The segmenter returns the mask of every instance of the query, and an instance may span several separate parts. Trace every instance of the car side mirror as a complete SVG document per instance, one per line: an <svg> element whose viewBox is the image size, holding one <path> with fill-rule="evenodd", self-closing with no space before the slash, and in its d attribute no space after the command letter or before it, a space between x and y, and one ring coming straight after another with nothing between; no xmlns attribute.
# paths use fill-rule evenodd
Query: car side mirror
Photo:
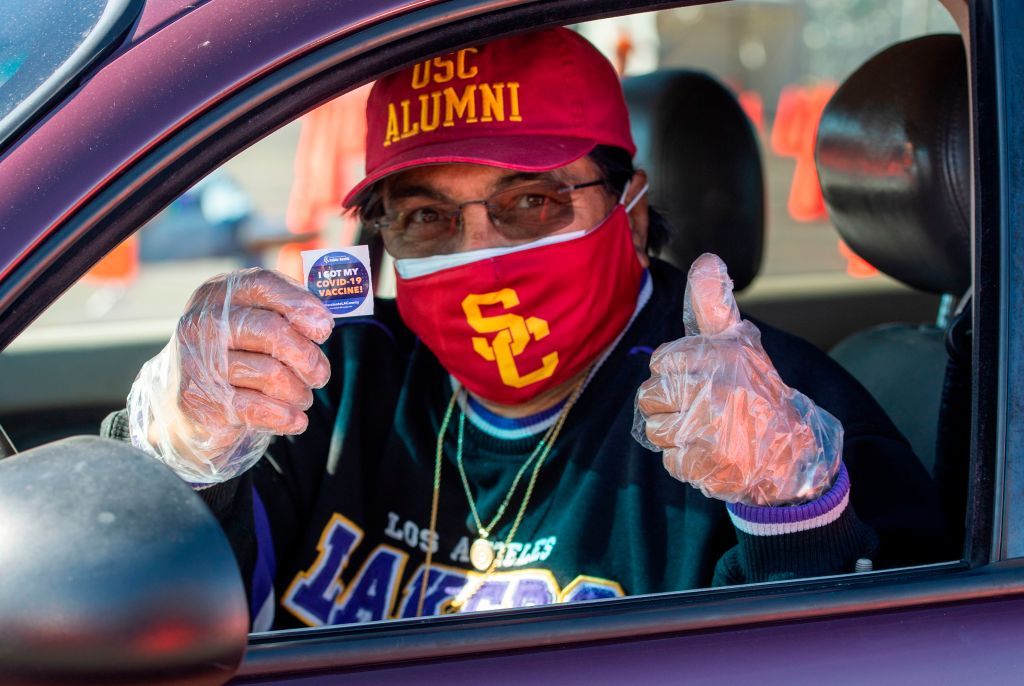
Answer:
<svg viewBox="0 0 1024 686"><path fill-rule="evenodd" d="M128 444L95 437L76 437L55 442L0 461L0 684L221 684L230 679L240 663L247 644L248 615L243 584L231 548L211 512L191 488L164 466Z"/></svg>

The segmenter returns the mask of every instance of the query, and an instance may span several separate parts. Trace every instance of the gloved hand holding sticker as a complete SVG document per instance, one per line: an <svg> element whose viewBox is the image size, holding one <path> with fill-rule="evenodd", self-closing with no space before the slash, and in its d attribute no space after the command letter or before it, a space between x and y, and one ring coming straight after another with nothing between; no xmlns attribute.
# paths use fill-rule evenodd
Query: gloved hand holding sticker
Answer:
<svg viewBox="0 0 1024 686"><path fill-rule="evenodd" d="M664 465L671 475L698 488L708 497L758 506L794 504L814 499L829 489L840 467L843 431L839 421L804 395L784 384L761 344L759 330L749 321L741 320L724 263L716 255L704 254L693 263L688 276L684 320L687 336L662 345L653 353L650 364L652 375L637 391L633 436L648 449L663 452Z"/></svg>
<svg viewBox="0 0 1024 686"><path fill-rule="evenodd" d="M225 481L245 471L260 458L274 435L302 434L309 422L304 412L313 404L312 388L322 387L331 375L328 360L317 344L327 340L334 323L325 306L298 284L280 274L259 268L217 276L201 285L192 296L167 347L142 367L127 400L132 443L167 464L192 484L209 484Z"/></svg>

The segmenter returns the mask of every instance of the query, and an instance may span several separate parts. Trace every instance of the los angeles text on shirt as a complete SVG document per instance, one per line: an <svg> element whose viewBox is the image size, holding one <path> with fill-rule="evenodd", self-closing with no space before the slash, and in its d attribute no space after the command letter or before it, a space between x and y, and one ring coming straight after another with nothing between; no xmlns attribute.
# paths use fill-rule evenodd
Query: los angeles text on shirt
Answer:
<svg viewBox="0 0 1024 686"><path fill-rule="evenodd" d="M348 561L363 539L363 530L341 514L335 513L324 528L317 546L318 556L308 569L298 574L282 596L282 606L309 626L340 624L417 616L424 567L421 563L408 575L406 568L411 557L403 548L424 552L429 544L438 552L439 541L430 539L429 530L390 513L385 535L395 540L397 545L379 544L371 551L359 569L345 581ZM536 566L495 572L489 576L465 606L465 611L517 607L625 596L620 583L581 574L561 588L551 571ZM468 583L482 575L443 561L468 564L469 538L464 536L430 568L423 611L425 615L440 614L448 602ZM495 544L501 570L545 561L558 543L556 537L548 536L529 543Z"/></svg>

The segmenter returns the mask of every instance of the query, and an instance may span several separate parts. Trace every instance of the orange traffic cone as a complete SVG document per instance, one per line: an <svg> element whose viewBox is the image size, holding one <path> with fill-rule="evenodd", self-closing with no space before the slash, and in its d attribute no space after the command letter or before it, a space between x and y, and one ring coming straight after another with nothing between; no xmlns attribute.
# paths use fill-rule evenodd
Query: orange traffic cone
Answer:
<svg viewBox="0 0 1024 686"><path fill-rule="evenodd" d="M299 234L321 233L331 217L343 216L341 245L352 244L357 228L357 220L342 215L341 202L348 190L361 178L365 141L365 105L371 87L367 85L333 100L304 115L294 165L294 177L286 218L289 231ZM318 240L290 243L282 247L278 256L278 270L301 279L301 250L320 248L323 241Z"/></svg>
<svg viewBox="0 0 1024 686"><path fill-rule="evenodd" d="M770 142L773 152L780 156L795 157L796 165L787 205L790 216L796 221L809 222L827 219L827 213L817 175L814 154L818 126L824 109L836 86L830 82L811 87L787 86L781 91Z"/></svg>
<svg viewBox="0 0 1024 686"><path fill-rule="evenodd" d="M857 254L841 239L838 241L838 251L847 261L847 265L846 270L848 275L854 278L868 278L879 275L879 271L869 263Z"/></svg>
<svg viewBox="0 0 1024 686"><path fill-rule="evenodd" d="M629 57L634 48L633 41L629 31L624 28L620 28L615 46L615 67L621 78L625 73Z"/></svg>
<svg viewBox="0 0 1024 686"><path fill-rule="evenodd" d="M83 282L101 286L110 285L129 285L137 278L139 267L139 248L136 236L130 236L106 255L83 276Z"/></svg>
<svg viewBox="0 0 1024 686"><path fill-rule="evenodd" d="M780 93L770 139L770 147L773 153L781 157L794 157L800 152L800 129L803 124L804 98L802 88L797 86L785 86Z"/></svg>
<svg viewBox="0 0 1024 686"><path fill-rule="evenodd" d="M763 135L765 129L763 97L757 91L749 90L743 90L738 93L737 98L741 107L753 124L758 133Z"/></svg>

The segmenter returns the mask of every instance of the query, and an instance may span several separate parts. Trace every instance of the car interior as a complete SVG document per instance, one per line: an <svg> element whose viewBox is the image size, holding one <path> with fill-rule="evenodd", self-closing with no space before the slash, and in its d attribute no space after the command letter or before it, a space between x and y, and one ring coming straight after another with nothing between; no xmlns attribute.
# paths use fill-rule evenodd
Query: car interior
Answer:
<svg viewBox="0 0 1024 686"><path fill-rule="evenodd" d="M940 485L952 526L962 533L970 436L970 170L967 72L964 45L958 34L918 37L887 48L861 66L841 84L822 114L816 145L817 172L830 220L845 243L880 272L909 287L848 279L815 282L780 279L759 289L758 281L765 259L770 176L781 171L733 90L714 75L700 68L666 68L622 80L638 146L637 164L650 174L652 203L667 217L675 232L660 256L684 270L702 252L719 253L728 265L743 309L751 317L804 337L833 356L872 393L914 447L919 458ZM0 421L19 450L74 434L95 434L105 414L121 407L136 373L167 342L164 330L144 324L123 327L124 335L114 339L84 328L70 345L63 331L39 332L29 345L15 345L0 355L0 379L20 392L0 395Z"/></svg>
<svg viewBox="0 0 1024 686"><path fill-rule="evenodd" d="M966 61L961 40L955 35L926 36L890 47L857 70L836 93L823 113L817 141L817 167L832 220L843 239L869 262L888 275L919 290L943 296L943 304L931 321L883 323L852 333L831 349L831 355L868 388L900 429L938 485L954 531L962 533L970 434L970 291L971 276L969 104Z"/></svg>

